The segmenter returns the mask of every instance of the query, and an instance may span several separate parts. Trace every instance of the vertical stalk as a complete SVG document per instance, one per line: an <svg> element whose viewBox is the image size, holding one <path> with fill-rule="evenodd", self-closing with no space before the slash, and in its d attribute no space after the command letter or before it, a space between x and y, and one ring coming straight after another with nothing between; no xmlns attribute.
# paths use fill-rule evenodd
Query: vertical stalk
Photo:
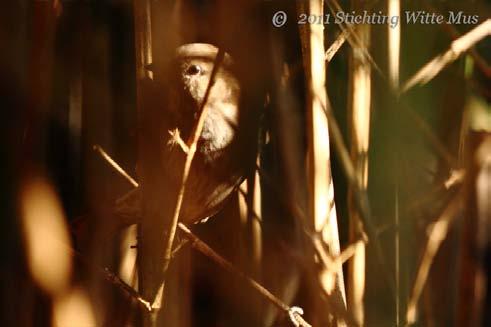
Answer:
<svg viewBox="0 0 491 327"><path fill-rule="evenodd" d="M152 63L152 48L151 25L151 6L149 0L134 0L134 15L135 37L136 68L138 82L146 78L153 79L153 72L145 68ZM138 96L138 101L140 101L140 95L139 88L137 88Z"/></svg>
<svg viewBox="0 0 491 327"><path fill-rule="evenodd" d="M243 264L242 269L247 272L250 277L259 282L262 280L262 252L263 248L262 239L262 230L261 221L262 217L261 198L261 189L258 171L254 171L240 186L240 190L238 195L239 205L239 211L241 231L241 259ZM244 294L247 299L247 303L254 307L253 313L257 314L262 314L261 303L256 295L247 290ZM254 317L252 321L261 321L261 316ZM260 166L259 155L258 156L257 163L258 167Z"/></svg>
<svg viewBox="0 0 491 327"><path fill-rule="evenodd" d="M158 163L151 157L158 147L157 137L151 131L159 128L150 124L151 109L148 105L148 91L153 75L147 68L151 63L152 55L151 18L151 7L150 0L134 0L135 57L136 61L136 88L138 115L138 124L141 131L139 138L139 156L138 160L142 175L141 186L143 197L143 216L138 228L138 254L137 252L139 290L145 300L153 304L154 298L160 296L155 294L158 287L158 281L161 277L159 261L163 262L160 249L163 215L159 213L157 201L153 198L144 195L153 194L159 190L159 185L158 181L151 182L153 177L158 178ZM143 327L157 327L159 308L150 313L144 313L143 320Z"/></svg>
<svg viewBox="0 0 491 327"><path fill-rule="evenodd" d="M253 211L249 213L248 217L251 234L252 260L252 274L257 280L261 281L261 271L262 251L263 247L262 240L262 230L260 221L262 217L262 202L261 197L262 193L261 188L259 172L256 170L252 178L254 180L251 184L252 196L252 203L251 207ZM259 158L258 154L257 162L257 166L261 167Z"/></svg>
<svg viewBox="0 0 491 327"><path fill-rule="evenodd" d="M400 54L401 22L394 26L388 25L388 50L389 72L389 82L392 89L396 91L399 87ZM395 230L394 241L395 261L395 302L396 318L395 325L399 327L400 321L400 298L401 294L400 287L400 243L399 198L399 186L398 175L396 175L395 204L394 220ZM388 13L389 17L396 16L401 17L400 12L400 0L388 0ZM396 165L398 166L399 157L396 152Z"/></svg>
<svg viewBox="0 0 491 327"><path fill-rule="evenodd" d="M389 79L391 86L395 89L399 87L400 48L401 30L401 20L399 23L392 27L389 23L388 28L388 44L389 72ZM400 12L400 0L388 0L388 16L391 17L396 16L401 17Z"/></svg>
<svg viewBox="0 0 491 327"><path fill-rule="evenodd" d="M326 70L324 40L324 24L306 24L301 27L301 33L308 92L307 97L308 166L309 205L313 227L329 250L329 254L333 256L339 255L340 249L336 211L334 200L334 190L330 164L330 155L328 122L324 111L328 105L326 87ZM323 267L317 270L317 276L319 285L334 301L345 306L345 299L344 280L341 267L335 273ZM306 15L322 16L324 14L323 1L319 0L310 0ZM317 312L321 312L322 308L317 307Z"/></svg>
<svg viewBox="0 0 491 327"><path fill-rule="evenodd" d="M487 101L478 94L470 93L465 109L469 116L469 123L466 144L467 164L466 175L467 179L465 199L466 203L465 218L463 222L460 250L460 269L456 326L488 326L490 321L487 311L489 303L489 257L491 233L491 139L491 107Z"/></svg>
<svg viewBox="0 0 491 327"><path fill-rule="evenodd" d="M245 246L247 250L246 253L248 259L246 260L247 268L251 276L257 280L260 280L260 268L262 257L262 237L260 220L262 216L261 211L261 189L259 177L259 173L256 171L240 185L239 200L239 210L242 230L245 236L244 241L246 242Z"/></svg>
<svg viewBox="0 0 491 327"><path fill-rule="evenodd" d="M364 54L364 50L370 47L370 25L359 25L356 30L357 36L360 41L359 48L355 47L352 48L350 86L350 119L349 123L351 127L351 155L357 177L358 185L360 191L366 191L368 180L368 156L370 120L371 86L371 73L370 64ZM364 243L358 242L356 246L355 254L349 263L348 276L348 306L357 324L361 326L364 324L364 307L363 302L365 290L365 274L366 248ZM361 219L357 209L354 194L357 190L349 189L350 245L357 241L357 232L361 223ZM354 1L354 10L361 9L356 6Z"/></svg>

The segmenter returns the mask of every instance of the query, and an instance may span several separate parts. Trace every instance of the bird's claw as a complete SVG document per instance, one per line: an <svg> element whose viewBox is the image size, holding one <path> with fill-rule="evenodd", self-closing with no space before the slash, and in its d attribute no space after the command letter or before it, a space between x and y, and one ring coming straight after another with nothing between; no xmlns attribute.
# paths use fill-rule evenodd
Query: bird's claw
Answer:
<svg viewBox="0 0 491 327"><path fill-rule="evenodd" d="M302 316L304 312L302 308L293 306L288 311L288 315L290 319L290 320L295 327L311 327L302 317Z"/></svg>
<svg viewBox="0 0 491 327"><path fill-rule="evenodd" d="M177 144L183 151L183 152L187 154L189 151L189 147L184 141L181 137L180 134L179 129L175 128L177 129L167 131L171 137L168 142L167 144L169 145L173 145Z"/></svg>

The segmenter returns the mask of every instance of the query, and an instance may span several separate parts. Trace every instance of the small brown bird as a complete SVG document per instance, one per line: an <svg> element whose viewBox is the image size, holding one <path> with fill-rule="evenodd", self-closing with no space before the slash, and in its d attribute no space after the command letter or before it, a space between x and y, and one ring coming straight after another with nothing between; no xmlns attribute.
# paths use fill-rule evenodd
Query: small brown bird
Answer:
<svg viewBox="0 0 491 327"><path fill-rule="evenodd" d="M187 223L199 222L213 215L219 211L229 196L242 180L253 159L257 134L252 111L248 112L240 104L241 91L238 79L234 73L234 63L229 55L225 54L216 74L206 102L207 113L192 164L180 213L180 221ZM186 156L186 147L182 141L188 139L199 117L199 110L204 100L218 50L214 45L200 43L182 45L176 50L175 63L171 69L169 100L171 104L166 108L161 132L162 140L160 158L165 189L177 193L181 184L182 173ZM116 214L132 221L141 217L141 195L138 188L116 202Z"/></svg>

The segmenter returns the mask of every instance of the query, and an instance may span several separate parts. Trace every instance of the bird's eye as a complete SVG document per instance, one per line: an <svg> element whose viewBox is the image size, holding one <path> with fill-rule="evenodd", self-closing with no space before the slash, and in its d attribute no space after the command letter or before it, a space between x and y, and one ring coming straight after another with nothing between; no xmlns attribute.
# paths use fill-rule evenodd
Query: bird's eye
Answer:
<svg viewBox="0 0 491 327"><path fill-rule="evenodd" d="M185 75L197 75L201 73L202 72L202 68L198 65L190 65L185 71Z"/></svg>

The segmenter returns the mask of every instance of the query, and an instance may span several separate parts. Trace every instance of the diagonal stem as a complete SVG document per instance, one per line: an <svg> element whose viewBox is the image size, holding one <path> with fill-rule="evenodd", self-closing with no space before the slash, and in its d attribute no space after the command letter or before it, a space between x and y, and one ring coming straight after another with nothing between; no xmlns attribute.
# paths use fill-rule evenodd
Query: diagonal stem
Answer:
<svg viewBox="0 0 491 327"><path fill-rule="evenodd" d="M162 269L163 275L163 280L155 298L151 307L161 308L161 304L166 275L172 256L172 247L176 232L179 216L183 202L186 185L189 175L191 169L191 165L196 151L197 145L209 107L206 105L209 97L210 91L214 84L216 75L220 65L224 57L224 51L219 48L204 97L199 109L199 117L197 122L193 129L190 137L187 142L188 150L182 176L181 185L179 191L173 216L169 227L164 236L164 261Z"/></svg>

